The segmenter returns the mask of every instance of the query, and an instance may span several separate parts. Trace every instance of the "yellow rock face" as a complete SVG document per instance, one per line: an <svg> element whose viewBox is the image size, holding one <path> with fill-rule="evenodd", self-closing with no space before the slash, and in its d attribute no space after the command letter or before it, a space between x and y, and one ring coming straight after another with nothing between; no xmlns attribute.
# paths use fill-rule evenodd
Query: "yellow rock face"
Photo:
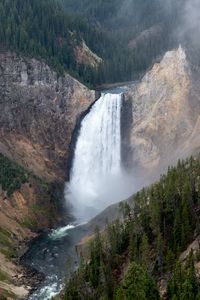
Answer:
<svg viewBox="0 0 200 300"><path fill-rule="evenodd" d="M143 77L142 81L129 89L126 95L126 99L132 101L132 113L133 123L131 133L131 145L133 153L133 161L146 169L154 169L160 167L164 167L176 161L177 158L189 155L194 152L196 148L200 146L200 138L199 134L200 130L199 119L200 110L197 104L199 100L199 94L194 95L190 94L194 84L192 75L188 61L184 50L180 47L176 50L167 52L161 62L154 65L152 69Z"/></svg>
<svg viewBox="0 0 200 300"><path fill-rule="evenodd" d="M96 55L96 54L91 51L85 43L83 40L80 46L76 46L74 50L76 59L79 64L90 65L88 66L94 67L98 67L98 66L102 61L102 59Z"/></svg>

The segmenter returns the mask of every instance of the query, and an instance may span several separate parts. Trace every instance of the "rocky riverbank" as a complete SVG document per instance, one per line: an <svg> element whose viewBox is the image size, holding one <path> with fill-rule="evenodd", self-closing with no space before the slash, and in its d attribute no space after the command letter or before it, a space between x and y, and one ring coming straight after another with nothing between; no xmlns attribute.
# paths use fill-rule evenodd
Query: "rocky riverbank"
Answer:
<svg viewBox="0 0 200 300"><path fill-rule="evenodd" d="M42 230L53 227L59 220L60 216L59 209L59 205L51 185L37 177L28 171L22 168L2 155L0 155L0 295L3 297L10 297L10 299L24 299L39 283L44 277L35 271L25 267L20 266L20 259L27 250L29 246L29 242L39 235Z"/></svg>

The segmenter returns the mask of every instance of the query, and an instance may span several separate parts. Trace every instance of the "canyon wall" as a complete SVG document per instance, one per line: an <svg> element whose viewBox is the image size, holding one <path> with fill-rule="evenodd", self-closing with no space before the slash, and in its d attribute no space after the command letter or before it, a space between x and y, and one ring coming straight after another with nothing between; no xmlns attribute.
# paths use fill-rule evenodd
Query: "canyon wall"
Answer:
<svg viewBox="0 0 200 300"><path fill-rule="evenodd" d="M32 171L36 175L49 181L64 181L67 173L67 162L70 150L69 150L72 133L77 120L81 115L95 99L95 92L91 91L68 74L60 76L47 65L43 62L35 59L22 57L10 52L0 52L0 59L0 152L4 154L24 167Z"/></svg>
<svg viewBox="0 0 200 300"><path fill-rule="evenodd" d="M4 249L0 256L0 262L8 264L13 254L12 242L19 255L24 248L24 241L33 238L36 230L52 226L58 219L55 205L57 201L51 194L50 188L46 189L44 181L38 181L34 174L50 183L57 182L63 183L67 176L67 163L72 153L70 147L74 148L81 117L84 113L96 99L95 92L90 90L69 75L59 75L43 62L35 59L22 57L10 52L0 52L0 152L29 171L29 180L10 196L0 187L0 243ZM183 158L199 151L200 147L200 93L199 74L193 70L184 49L180 48L166 53L160 63L155 64L140 81L129 85L123 97L122 120L122 156L127 168L131 169L137 178L140 171L148 177L146 183L143 176L138 188L154 180L151 174L159 174L165 170L167 166L176 162L178 158ZM21 276L20 270L12 274L10 284L20 285L13 278L13 276ZM9 266L8 271L16 266ZM6 286L2 289L7 290Z"/></svg>
<svg viewBox="0 0 200 300"><path fill-rule="evenodd" d="M21 256L26 248L27 242L35 237L38 231L51 227L58 223L61 216L59 204L62 200L62 185L66 179L68 171L67 164L71 153L70 149L72 134L82 114L95 101L95 92L90 90L68 74L59 75L43 62L32 58L23 57L11 52L4 52L1 50L0 57L0 152L13 161L24 168L23 172L27 180L19 186L12 175L12 166L4 157L0 163L0 292L0 296L9 296L13 299L24 299L30 290L38 281L38 274L34 275L28 269L28 272L16 264L17 259ZM10 195L5 186L11 187L11 179L16 188ZM68 215L65 210L65 218ZM14 169L19 168L14 165ZM26 278L31 277L30 281Z"/></svg>
<svg viewBox="0 0 200 300"><path fill-rule="evenodd" d="M81 114L95 101L95 92L91 91L68 74L60 76L44 63L35 59L25 58L10 52L0 52L0 106L1 110L0 121L0 152L14 160L40 177L52 182L57 181L63 182L66 178L67 172L67 163L70 153L70 145L73 131ZM174 161L179 157L184 157L198 150L200 143L199 133L200 123L199 119L200 111L200 94L198 80L192 71L184 50L180 46L179 49L167 52L160 63L155 64L139 82L129 86L124 98L124 106L122 118L123 131L129 127L129 132L125 134L123 141L123 156L126 161L126 165L132 165L147 169L155 169L161 165L166 166Z"/></svg>
<svg viewBox="0 0 200 300"><path fill-rule="evenodd" d="M42 230L47 229L55 225L59 220L59 208L58 201L53 193L50 185L29 172L27 172L0 154L0 297L11 297L8 299L24 299L32 288L43 278L42 275L38 274L33 270L27 269L18 265L19 259L23 255L27 248L27 243L33 239Z"/></svg>
<svg viewBox="0 0 200 300"><path fill-rule="evenodd" d="M200 144L200 99L199 82L192 70L184 50L181 46L177 49L166 53L161 62L154 65L146 74L141 81L130 86L125 94L125 101L129 104L132 111L132 120L129 138L132 160L133 165L141 169L152 171L159 169L163 171L167 166L174 163L178 158L182 158L192 154L199 150Z"/></svg>

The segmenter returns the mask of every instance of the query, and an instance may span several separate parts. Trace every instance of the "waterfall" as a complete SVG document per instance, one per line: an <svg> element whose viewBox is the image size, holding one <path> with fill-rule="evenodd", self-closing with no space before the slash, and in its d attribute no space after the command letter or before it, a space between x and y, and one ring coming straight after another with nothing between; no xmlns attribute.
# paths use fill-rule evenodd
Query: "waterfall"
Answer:
<svg viewBox="0 0 200 300"><path fill-rule="evenodd" d="M122 94L118 94L104 93L98 101L93 106L90 111L82 121L80 131L75 150L73 164L70 176L70 181L67 185L66 190L66 202L71 204L73 214L79 222L85 222L102 210L111 203L121 200L127 195L124 191L124 180L121 159L121 116Z"/></svg>

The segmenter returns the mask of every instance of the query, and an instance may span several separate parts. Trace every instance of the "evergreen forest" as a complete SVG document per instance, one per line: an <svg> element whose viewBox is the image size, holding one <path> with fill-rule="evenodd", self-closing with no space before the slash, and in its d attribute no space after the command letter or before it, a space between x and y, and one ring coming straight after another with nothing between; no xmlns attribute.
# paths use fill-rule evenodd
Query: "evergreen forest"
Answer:
<svg viewBox="0 0 200 300"><path fill-rule="evenodd" d="M122 202L119 206L123 217L108 225L104 232L100 232L98 227L95 232L95 236L90 243L88 257L84 256L80 267L72 277L65 290L65 300L111 299L120 300L154 300L158 299L179 300L195 300L200 299L200 287L197 275L197 264L200 260L200 249L190 251L182 258L181 253L187 249L188 245L196 239L199 243L199 235L200 225L199 221L200 205L200 158L191 158L184 161L179 161L177 167L169 167L167 175L162 176L159 181L148 188L141 190L128 202ZM166 287L163 295L158 291L164 281Z"/></svg>
<svg viewBox="0 0 200 300"><path fill-rule="evenodd" d="M113 1L65 0L1 0L0 5L0 50L8 49L14 51L33 57L43 59L60 73L66 71L81 81L90 86L97 86L106 83L128 81L138 79L155 61L159 59L165 51L178 45L179 42L174 35L174 30L180 23L180 18L182 14L182 1L177 0L175 4L172 0L163 1L161 0L141 0L126 1L117 0ZM103 60L96 67L82 63L77 62L74 49L83 42L97 55Z"/></svg>

